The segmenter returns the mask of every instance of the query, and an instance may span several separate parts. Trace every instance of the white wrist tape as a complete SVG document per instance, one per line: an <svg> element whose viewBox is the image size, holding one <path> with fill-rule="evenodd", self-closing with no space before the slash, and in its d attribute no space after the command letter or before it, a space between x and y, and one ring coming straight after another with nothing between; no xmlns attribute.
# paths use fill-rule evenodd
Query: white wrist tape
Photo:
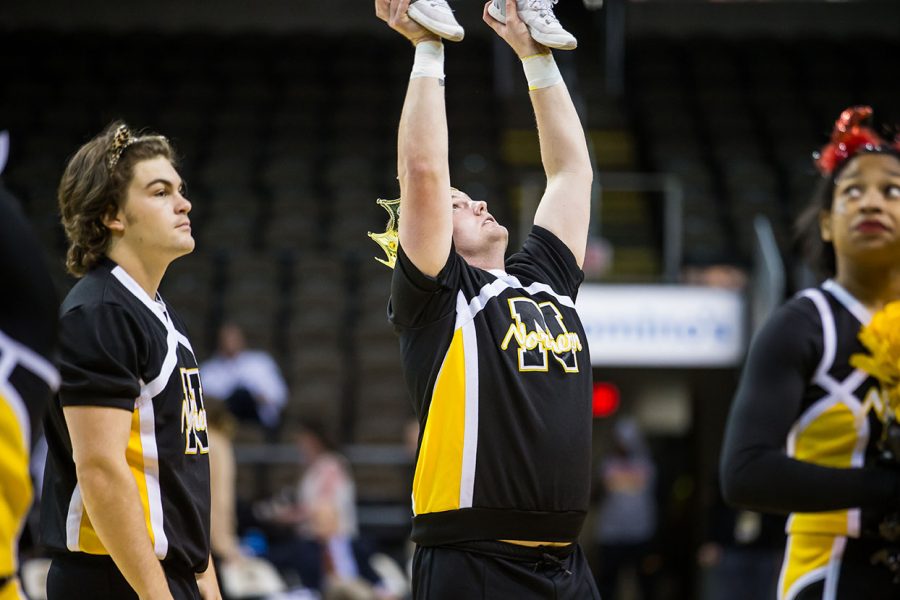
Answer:
<svg viewBox="0 0 900 600"><path fill-rule="evenodd" d="M523 67L530 91L552 86L564 81L551 53L528 56L522 59Z"/></svg>
<svg viewBox="0 0 900 600"><path fill-rule="evenodd" d="M422 41L415 45L415 57L410 78L411 79L422 77L433 77L439 79L443 84L444 78L444 50L442 42L438 41Z"/></svg>

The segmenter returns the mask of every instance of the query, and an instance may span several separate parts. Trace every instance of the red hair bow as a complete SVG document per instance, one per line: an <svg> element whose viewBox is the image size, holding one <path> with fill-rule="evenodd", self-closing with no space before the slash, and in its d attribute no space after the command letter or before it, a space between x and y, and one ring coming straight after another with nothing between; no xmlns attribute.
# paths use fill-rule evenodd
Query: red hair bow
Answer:
<svg viewBox="0 0 900 600"><path fill-rule="evenodd" d="M861 152L875 152L887 150L900 151L900 137L891 145L866 124L872 116L873 112L872 108L868 106L856 106L844 110L835 124L830 143L825 146L813 155L816 166L822 175L830 176L850 159Z"/></svg>

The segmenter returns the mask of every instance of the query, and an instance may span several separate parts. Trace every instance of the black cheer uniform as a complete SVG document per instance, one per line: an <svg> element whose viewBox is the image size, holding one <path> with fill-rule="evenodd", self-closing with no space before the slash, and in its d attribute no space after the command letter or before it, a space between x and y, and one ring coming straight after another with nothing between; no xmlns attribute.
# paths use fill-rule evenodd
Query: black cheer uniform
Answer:
<svg viewBox="0 0 900 600"><path fill-rule="evenodd" d="M152 300L128 273L109 259L105 260L80 280L64 300L60 312L61 389L47 417L48 457L42 502L42 530L44 543L57 554L50 576L49 592L77 575L84 580L103 580L103 570L115 569L84 508L72 456L71 444L63 413L63 406L98 406L118 408L132 413L132 424L125 457L137 484L148 534L176 598L196 596L195 573L204 571L208 565L210 494L206 417L198 366L182 321L159 297ZM91 596L87 590L84 597L118 597L118 588Z"/></svg>
<svg viewBox="0 0 900 600"><path fill-rule="evenodd" d="M0 279L4 288L0 298L0 598L22 598L16 577L18 542L25 518L32 504L33 490L29 467L32 447L40 432L40 420L59 382L59 375L53 363L56 333L57 297L40 248L28 222L18 209L18 202L0 186Z"/></svg>
<svg viewBox="0 0 900 600"><path fill-rule="evenodd" d="M878 415L884 411L876 380L850 365L850 355L867 352L858 337L861 326L872 318L868 310L839 284L829 280L819 288L806 289L775 312L754 339L728 422L721 464L721 477L726 498L734 504L757 510L790 514L786 527L788 539L779 585L779 600L834 600L899 598L900 590L886 567L872 564L870 558L888 544L877 534L877 524L885 514L900 510L900 476L895 468L878 463L877 443L882 427Z"/></svg>
<svg viewBox="0 0 900 600"><path fill-rule="evenodd" d="M584 276L570 250L552 233L535 225L521 251L508 258L503 271L472 268L453 250L436 279L422 275L400 249L393 277L389 316L399 335L405 377L421 427L413 487L413 540L418 546L414 563L414 594L416 598L444 598L545 597L554 588L560 599L599 597L576 541L589 504L591 437L591 366L585 335L573 303ZM533 549L499 541L570 542L569 547ZM494 572L485 584L484 568Z"/></svg>

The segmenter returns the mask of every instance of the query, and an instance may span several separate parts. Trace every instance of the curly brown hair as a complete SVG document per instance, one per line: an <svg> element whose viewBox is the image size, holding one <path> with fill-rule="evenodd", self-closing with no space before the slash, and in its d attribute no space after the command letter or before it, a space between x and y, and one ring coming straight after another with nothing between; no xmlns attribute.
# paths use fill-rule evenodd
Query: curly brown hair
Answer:
<svg viewBox="0 0 900 600"><path fill-rule="evenodd" d="M102 220L122 207L132 177L135 163L163 156L175 165L175 151L164 137L156 135L144 135L130 140L128 144L114 152L117 132L121 133L124 123L118 120L81 147L69 161L62 176L58 190L58 199L62 223L69 243L66 260L66 268L74 276L81 277L94 267L108 250L111 234ZM116 160L110 161L114 153Z"/></svg>

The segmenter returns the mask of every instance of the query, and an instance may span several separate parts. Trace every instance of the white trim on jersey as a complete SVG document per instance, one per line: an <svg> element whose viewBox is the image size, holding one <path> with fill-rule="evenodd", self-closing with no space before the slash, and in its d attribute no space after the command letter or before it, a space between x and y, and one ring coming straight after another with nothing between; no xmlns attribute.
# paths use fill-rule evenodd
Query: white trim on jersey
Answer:
<svg viewBox="0 0 900 600"><path fill-rule="evenodd" d="M149 386L142 386L142 394L136 401L135 409L139 411L140 434L147 494L148 505L150 512L150 522L154 537L154 550L157 557L161 560L166 557L168 550L168 540L165 532L160 483L159 482L159 459L155 428L155 413L152 400L153 396L149 392Z"/></svg>
<svg viewBox="0 0 900 600"><path fill-rule="evenodd" d="M529 295L540 293L548 293L561 304L574 310L576 303L568 296L559 294L546 284L537 282L525 287L517 277L510 275L503 270L489 270L497 279L483 286L477 295L467 302L464 293L459 291L457 298L455 330L462 329L464 359L465 363L465 413L461 478L459 504L460 509L472 507L478 442L479 386L478 357L478 343L474 319L486 306L488 302L508 289L518 289Z"/></svg>
<svg viewBox="0 0 900 600"><path fill-rule="evenodd" d="M812 570L804 574L796 580L794 584L783 597L779 594L778 600L794 600L798 594L808 586L818 581L826 579L828 566ZM779 591L781 587L779 584Z"/></svg>
<svg viewBox="0 0 900 600"><path fill-rule="evenodd" d="M189 349L193 355L193 349L187 337L175 329L162 298L157 294L158 300L153 300L139 284L120 266L116 266L111 272L129 291L149 309L166 327L170 335L174 332L177 342Z"/></svg>
<svg viewBox="0 0 900 600"><path fill-rule="evenodd" d="M7 401L18 423L22 438L22 449L25 457L30 464L32 459L31 452L31 441L30 420L25 403L15 387L6 379L16 365L9 366L8 362L13 362L13 358L8 359L5 353L0 359L0 396ZM18 548L20 537L26 522L23 518L17 523L11 540L13 548ZM18 570L18 554L14 552L12 556L14 572Z"/></svg>
<svg viewBox="0 0 900 600"><path fill-rule="evenodd" d="M456 330L461 327L465 321L471 321L486 306L489 301L508 289L518 289L523 291L527 294L532 295L543 292L552 296L561 304L574 310L576 305L570 296L558 294L547 284L536 282L526 287L521 283L517 277L509 275L499 270L488 271L498 278L490 283L483 286L479 294L467 303L457 301L457 317L455 326Z"/></svg>
<svg viewBox="0 0 900 600"><path fill-rule="evenodd" d="M21 437L22 448L29 461L31 460L31 421L26 403L19 392L9 380L16 368L21 367L31 372L45 382L50 390L57 390L60 383L60 374L53 364L32 349L0 331L0 395L8 404L17 422ZM17 547L25 522L20 520L12 537L13 547ZM18 560L14 552L12 565L17 568Z"/></svg>
<svg viewBox="0 0 900 600"><path fill-rule="evenodd" d="M489 271L507 284L510 288L522 289L529 294L533 294L543 292L550 294L562 304L570 308L575 308L575 303L569 296L555 292L549 285L539 282L534 282L526 288L516 276L510 275L502 270L493 269Z"/></svg>
<svg viewBox="0 0 900 600"><path fill-rule="evenodd" d="M84 512L84 507L79 482L76 480L67 512L66 523L66 544L68 549L73 552L77 552L81 550L80 545L80 530Z"/></svg>
<svg viewBox="0 0 900 600"><path fill-rule="evenodd" d="M861 324L866 325L871 321L872 313L857 299L852 294L839 284L833 280L829 279L822 284L822 288L829 292L842 304L859 320Z"/></svg>
<svg viewBox="0 0 900 600"><path fill-rule="evenodd" d="M793 600L809 586L819 581L825 582L821 600L835 600L837 593L841 565L847 542L847 538L843 536L836 536L831 549L829 562L823 566L809 571L797 578L788 590L783 593L784 581L791 555L791 545L794 540L793 536L789 536L778 584L778 600Z"/></svg>
<svg viewBox="0 0 900 600"><path fill-rule="evenodd" d="M817 384L821 382L827 386L831 378L827 375L833 364L836 352L836 331L834 319L830 306L821 291L816 289L804 290L801 295L811 300L819 313L823 331L823 354L815 373L813 381Z"/></svg>
<svg viewBox="0 0 900 600"><path fill-rule="evenodd" d="M469 319L462 326L463 351L465 366L465 406L464 429L460 487L459 508L471 508L473 503L477 450L478 445L479 401L478 345L474 321ZM467 308L463 292L459 292L458 299L458 310Z"/></svg>
<svg viewBox="0 0 900 600"><path fill-rule="evenodd" d="M840 382L829 374L834 364L837 348L837 333L834 313L822 290L814 288L802 291L799 295L812 301L820 317L823 334L823 354L811 382L823 389L827 394L807 408L800 416L789 431L786 446L787 455L793 457L796 452L796 442L802 431L826 411L838 404L844 404L853 414L856 431L856 442L851 457L851 467L862 467L865 463L865 450L869 442L870 428L864 409L864 403L854 394L869 376L858 368ZM822 285L862 324L868 324L871 315L848 291L831 280ZM847 509L847 534L852 537L858 537L861 529L859 508ZM786 527L789 532L794 516L790 515Z"/></svg>
<svg viewBox="0 0 900 600"><path fill-rule="evenodd" d="M52 363L27 346L0 331L0 351L5 357L7 353L16 359L19 364L43 380L52 391L58 390L60 383L60 376L58 371Z"/></svg>
<svg viewBox="0 0 900 600"><path fill-rule="evenodd" d="M153 536L155 555L161 560L166 558L169 546L168 539L165 532L160 477L158 446L156 441L155 418L153 399L165 389L177 365L177 345L182 345L193 354L192 348L186 337L176 329L162 301L154 301L122 267L117 266L110 271L122 285L157 317L167 330L167 351L158 376L149 382L140 381L141 388L139 397L135 399L135 409L139 414L140 433L144 470L150 515L150 524ZM83 508L79 487L77 483L70 502L67 518L67 546L74 551L79 550L79 534Z"/></svg>
<svg viewBox="0 0 900 600"><path fill-rule="evenodd" d="M838 585L843 556L847 542L847 538L843 536L837 536L834 541L831 553L831 559L828 564L822 600L834 600L837 596Z"/></svg>
<svg viewBox="0 0 900 600"><path fill-rule="evenodd" d="M30 453L31 443L30 417L26 405L18 391L9 383L8 379L12 372L17 367L16 355L10 352L4 352L0 357L0 393L7 401L18 423L18 427L22 435L22 441L26 452Z"/></svg>
<svg viewBox="0 0 900 600"><path fill-rule="evenodd" d="M810 585L819 581L824 581L822 600L836 600L841 564L847 541L846 536L836 536L833 542L829 561L825 566L809 571L798 578L791 587L786 594L782 595L783 581L789 559L790 544L793 538L789 538L788 547L786 551L778 586L778 600L793 600Z"/></svg>
<svg viewBox="0 0 900 600"><path fill-rule="evenodd" d="M193 354L192 348L186 337L177 330L162 302L153 300L125 270L118 266L112 270L112 274L162 322L167 332L167 352L157 377L148 383L141 381L141 393L136 402L136 408L139 412L141 441L143 451L144 473L146 479L151 526L154 538L154 548L156 556L162 560L167 556L168 542L164 527L164 516L159 478L159 461L155 427L155 415L152 399L162 392L171 379L171 375L177 365L177 344L183 345Z"/></svg>

